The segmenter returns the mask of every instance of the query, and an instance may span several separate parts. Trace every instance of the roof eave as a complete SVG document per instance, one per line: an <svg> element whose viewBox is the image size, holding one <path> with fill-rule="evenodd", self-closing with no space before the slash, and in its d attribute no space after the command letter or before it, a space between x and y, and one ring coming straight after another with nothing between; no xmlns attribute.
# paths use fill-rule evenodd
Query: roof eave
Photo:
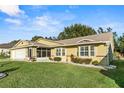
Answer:
<svg viewBox="0 0 124 93"><path fill-rule="evenodd" d="M68 44L56 46L54 46L51 48L57 47L61 47L68 46L72 46L83 45L96 44L106 44L106 42L102 42L104 41L100 42L102 41L98 42L94 42L84 43L72 44Z"/></svg>

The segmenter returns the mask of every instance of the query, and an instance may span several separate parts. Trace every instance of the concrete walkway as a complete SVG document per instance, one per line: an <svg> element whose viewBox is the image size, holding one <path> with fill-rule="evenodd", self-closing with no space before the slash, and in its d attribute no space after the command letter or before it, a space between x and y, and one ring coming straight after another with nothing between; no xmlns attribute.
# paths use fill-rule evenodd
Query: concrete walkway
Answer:
<svg viewBox="0 0 124 93"><path fill-rule="evenodd" d="M81 64L70 62L58 62L52 61L49 63L59 63L57 64L61 63L66 64L70 64L78 66L87 67L91 68L95 68L104 70L108 70L106 67L102 66L97 66L90 64Z"/></svg>
<svg viewBox="0 0 124 93"><path fill-rule="evenodd" d="M90 64L81 64L69 62L68 64L72 64L73 65L86 67L95 68L106 70L107 70L105 67L101 66L97 66Z"/></svg>

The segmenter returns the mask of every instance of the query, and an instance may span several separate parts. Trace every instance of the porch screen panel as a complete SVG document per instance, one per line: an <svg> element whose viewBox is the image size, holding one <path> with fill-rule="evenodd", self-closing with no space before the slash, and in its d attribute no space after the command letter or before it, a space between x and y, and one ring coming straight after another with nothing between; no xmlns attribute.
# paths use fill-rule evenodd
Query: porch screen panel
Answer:
<svg viewBox="0 0 124 93"><path fill-rule="evenodd" d="M50 57L51 55L51 50L48 48L37 48L37 57Z"/></svg>
<svg viewBox="0 0 124 93"><path fill-rule="evenodd" d="M49 49L47 49L47 57L50 57L51 55L51 50Z"/></svg>
<svg viewBox="0 0 124 93"><path fill-rule="evenodd" d="M46 48L42 48L42 57L47 57L47 52L46 54L47 50Z"/></svg>
<svg viewBox="0 0 124 93"><path fill-rule="evenodd" d="M37 48L37 57L41 57L41 48Z"/></svg>

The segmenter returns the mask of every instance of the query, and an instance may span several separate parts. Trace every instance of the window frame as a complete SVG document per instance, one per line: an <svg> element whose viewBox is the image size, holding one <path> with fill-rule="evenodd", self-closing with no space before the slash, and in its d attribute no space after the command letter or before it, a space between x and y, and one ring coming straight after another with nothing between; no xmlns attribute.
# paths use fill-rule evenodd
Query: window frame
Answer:
<svg viewBox="0 0 124 93"><path fill-rule="evenodd" d="M61 48L56 48L56 56L60 57L58 56L65 56L66 54L66 49L65 48ZM63 49L64 49L64 53L63 50ZM57 52L58 49L58 54ZM63 55L63 54L64 54L65 55Z"/></svg>
<svg viewBox="0 0 124 93"><path fill-rule="evenodd" d="M95 46L93 45L91 45L90 48L90 56L96 56L95 55ZM93 51L91 48L91 47L93 47ZM92 55L92 51L94 54Z"/></svg>
<svg viewBox="0 0 124 93"><path fill-rule="evenodd" d="M79 46L79 56L82 57L95 57L96 55L96 50L95 45L86 45L82 46ZM91 46L94 46L94 55L91 55ZM88 50L86 50L86 47L88 47ZM88 52L88 55L86 55L86 52ZM82 48L84 49L81 49ZM82 52L82 50L83 50L83 51ZM85 54L82 54L83 53Z"/></svg>
<svg viewBox="0 0 124 93"><path fill-rule="evenodd" d="M80 56L84 56L85 57L89 56L89 46L80 46ZM86 48L87 48L87 49L86 50Z"/></svg>

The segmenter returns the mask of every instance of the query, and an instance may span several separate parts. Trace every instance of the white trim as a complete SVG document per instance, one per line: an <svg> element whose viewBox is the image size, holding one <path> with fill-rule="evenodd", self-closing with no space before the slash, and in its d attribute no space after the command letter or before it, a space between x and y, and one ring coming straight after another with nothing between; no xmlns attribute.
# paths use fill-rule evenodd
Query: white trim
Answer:
<svg viewBox="0 0 124 93"><path fill-rule="evenodd" d="M79 42L87 40L88 41L93 42L95 40L87 39L82 39L76 42L79 43Z"/></svg>

